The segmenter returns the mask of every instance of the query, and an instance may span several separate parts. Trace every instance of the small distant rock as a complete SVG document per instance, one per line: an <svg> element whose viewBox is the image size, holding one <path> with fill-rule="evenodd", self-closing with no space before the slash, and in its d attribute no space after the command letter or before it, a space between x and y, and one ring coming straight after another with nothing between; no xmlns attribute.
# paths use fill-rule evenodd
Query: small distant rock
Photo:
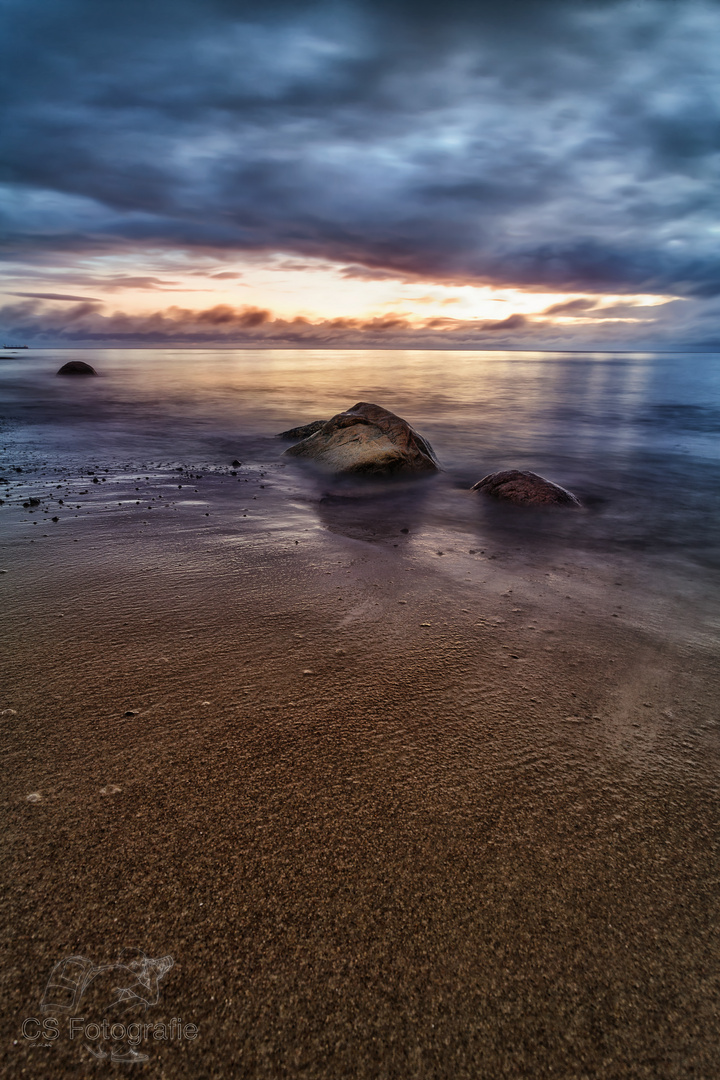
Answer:
<svg viewBox="0 0 720 1080"><path fill-rule="evenodd" d="M242 464L242 462L236 459L231 462L232 467L240 467Z"/></svg>
<svg viewBox="0 0 720 1080"><path fill-rule="evenodd" d="M70 361L62 366L57 373L59 375L77 375L96 376L98 372L90 365L81 361Z"/></svg>
<svg viewBox="0 0 720 1080"><path fill-rule="evenodd" d="M105 796L110 795L121 793L122 788L121 790L120 786L113 784L109 784L100 789L100 794Z"/></svg>
<svg viewBox="0 0 720 1080"><path fill-rule="evenodd" d="M30 792L26 797L26 801L33 803L38 803L42 801L42 797L40 793L36 792Z"/></svg>
<svg viewBox="0 0 720 1080"><path fill-rule="evenodd" d="M125 717L133 717L137 715L139 715L139 710L127 710L124 714Z"/></svg>
<svg viewBox="0 0 720 1080"><path fill-rule="evenodd" d="M479 491L489 496L519 505L533 505L540 506L559 505L580 507L581 503L574 494L533 472L514 470L506 470L492 474L489 474L472 487L470 491Z"/></svg>
<svg viewBox="0 0 720 1080"><path fill-rule="evenodd" d="M276 437L291 440L302 440L314 434L322 428L328 422L323 420L318 420L290 429L278 434Z"/></svg>

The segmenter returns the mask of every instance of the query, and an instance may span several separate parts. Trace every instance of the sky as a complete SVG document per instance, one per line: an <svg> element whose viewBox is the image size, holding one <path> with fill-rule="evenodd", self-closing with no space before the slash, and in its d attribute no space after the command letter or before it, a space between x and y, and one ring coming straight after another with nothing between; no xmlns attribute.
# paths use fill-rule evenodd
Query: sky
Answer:
<svg viewBox="0 0 720 1080"><path fill-rule="evenodd" d="M720 349L720 0L367 0L307 3L284 0L4 0L0 16L3 137L0 152L0 332L3 342L41 346L186 345L289 347Z"/></svg>

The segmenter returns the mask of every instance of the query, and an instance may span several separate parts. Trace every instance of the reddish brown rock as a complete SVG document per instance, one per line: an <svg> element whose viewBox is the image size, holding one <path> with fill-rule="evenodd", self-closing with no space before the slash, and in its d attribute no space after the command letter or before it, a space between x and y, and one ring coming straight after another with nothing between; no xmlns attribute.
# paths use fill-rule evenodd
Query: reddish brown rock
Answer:
<svg viewBox="0 0 720 1080"><path fill-rule="evenodd" d="M377 405L361 402L344 412L336 415L312 435L288 449L286 454L310 459L322 467L336 474L371 474L426 473L438 471L439 467L431 447L405 420Z"/></svg>
<svg viewBox="0 0 720 1080"><path fill-rule="evenodd" d="M520 505L548 506L552 505L577 507L581 506L580 501L569 491L533 472L514 470L506 470L486 476L471 488L472 491L479 491L486 495Z"/></svg>

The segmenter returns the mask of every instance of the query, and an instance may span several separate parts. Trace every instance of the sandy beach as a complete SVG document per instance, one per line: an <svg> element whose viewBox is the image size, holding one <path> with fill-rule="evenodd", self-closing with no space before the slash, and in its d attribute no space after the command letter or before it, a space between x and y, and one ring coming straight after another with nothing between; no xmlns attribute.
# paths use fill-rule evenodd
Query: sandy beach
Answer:
<svg viewBox="0 0 720 1080"><path fill-rule="evenodd" d="M373 533L347 527L347 511L326 505L324 520L272 516L276 473L250 468L182 475L57 477L38 469L32 483L86 484L73 515L6 506L3 593L4 876L6 883L3 977L6 1076L89 1076L96 1063L79 1038L31 1039L20 1031L25 1017L35 1017L52 965L72 954L107 962L126 946L174 959L151 1018L196 1025L196 1037L144 1043L149 1060L132 1068L157 1077L710 1077L718 1057L718 669L713 624L700 599L661 594L618 562L554 561L500 547L471 550L458 533L414 526L389 513Z"/></svg>

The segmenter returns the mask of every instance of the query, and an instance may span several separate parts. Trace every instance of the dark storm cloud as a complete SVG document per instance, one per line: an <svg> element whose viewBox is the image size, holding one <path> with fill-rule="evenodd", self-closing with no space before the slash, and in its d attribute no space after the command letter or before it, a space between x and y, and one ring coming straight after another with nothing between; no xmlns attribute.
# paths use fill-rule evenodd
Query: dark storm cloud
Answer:
<svg viewBox="0 0 720 1080"><path fill-rule="evenodd" d="M219 252L272 250L345 263L345 275L478 282L583 291L664 291L699 297L720 296L720 256L717 252L720 142L720 7L709 0L465 2L247 3L224 0L124 0L10 0L4 13L4 227L11 256L41 263L48 253L177 248Z"/></svg>

